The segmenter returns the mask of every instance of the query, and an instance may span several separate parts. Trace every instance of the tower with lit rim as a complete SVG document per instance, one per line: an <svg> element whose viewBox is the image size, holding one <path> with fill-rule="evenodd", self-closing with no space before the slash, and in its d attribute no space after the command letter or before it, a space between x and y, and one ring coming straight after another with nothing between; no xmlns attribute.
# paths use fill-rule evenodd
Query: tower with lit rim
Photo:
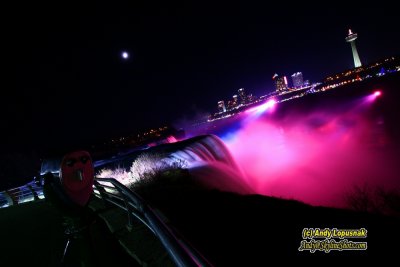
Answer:
<svg viewBox="0 0 400 267"><path fill-rule="evenodd" d="M349 33L347 37L345 38L346 42L350 42L352 50L354 62L354 64L356 68L361 66L362 65L359 57L355 43L355 41L357 38L357 33L353 33L350 28L349 31Z"/></svg>

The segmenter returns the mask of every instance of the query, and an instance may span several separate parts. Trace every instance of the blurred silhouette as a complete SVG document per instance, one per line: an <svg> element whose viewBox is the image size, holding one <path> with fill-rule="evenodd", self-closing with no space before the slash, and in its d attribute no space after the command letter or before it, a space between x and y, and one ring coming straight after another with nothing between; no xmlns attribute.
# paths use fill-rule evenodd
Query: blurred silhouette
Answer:
<svg viewBox="0 0 400 267"><path fill-rule="evenodd" d="M46 201L52 205L60 212L63 219L64 232L67 240L61 260L61 266L94 266L92 258L89 227L94 222L94 218L93 214L87 205L92 194L94 175L92 160L88 152L84 151L68 153L62 160L60 171L60 177L48 171L43 177L44 182L43 191Z"/></svg>

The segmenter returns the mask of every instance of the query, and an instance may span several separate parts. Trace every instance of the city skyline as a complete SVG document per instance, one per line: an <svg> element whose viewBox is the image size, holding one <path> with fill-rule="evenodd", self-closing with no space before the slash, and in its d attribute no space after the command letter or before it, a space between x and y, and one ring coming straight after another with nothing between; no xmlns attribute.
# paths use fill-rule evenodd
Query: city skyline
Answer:
<svg viewBox="0 0 400 267"><path fill-rule="evenodd" d="M53 147L60 143L71 143L124 134L140 129L176 123L181 120L188 120L214 109L216 101L231 95L231 91L244 88L259 96L274 89L270 77L275 73L290 75L300 71L311 81L319 81L328 75L352 68L353 64L348 45L343 39L349 27L361 36L357 46L364 64L399 53L400 42L396 23L397 13L388 5L382 5L374 8L351 5L333 7L328 9L313 5L298 4L289 8L277 3L267 6L253 6L246 3L225 5L217 4L210 6L197 4L173 5L168 4L155 6L140 3L133 7L122 8L118 5L79 7L40 6L40 4L10 8L6 20L12 24L5 30L6 50L6 70L4 84L5 91L1 108L2 130L5 136L1 143L9 149L34 149L38 147ZM285 8L285 20L278 20L279 14L275 11ZM359 11L355 14L348 12L355 8Z"/></svg>
<svg viewBox="0 0 400 267"><path fill-rule="evenodd" d="M286 76L280 76L275 73L272 78L275 84L275 90L263 96L254 96L251 94L246 94L244 88L239 88L238 93L242 101L239 102L237 95L233 95L232 99L227 101L227 106L224 100L217 101L217 112L208 116L207 120L204 119L204 123L231 117L244 111L261 109L280 102L284 102L290 100L321 92L339 87L361 82L368 79L380 77L400 71L399 61L398 57L391 56L385 59L351 69L343 71L339 73L334 73L319 82L314 82L310 83L309 80L303 81L303 76L301 72L297 72L291 75L292 79L292 86L289 85L288 80ZM382 92L378 91L377 96Z"/></svg>

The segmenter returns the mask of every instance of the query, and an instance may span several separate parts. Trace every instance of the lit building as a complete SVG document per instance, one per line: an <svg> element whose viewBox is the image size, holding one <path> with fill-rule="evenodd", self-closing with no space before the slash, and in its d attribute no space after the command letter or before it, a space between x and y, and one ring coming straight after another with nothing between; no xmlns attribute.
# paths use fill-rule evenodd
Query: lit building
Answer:
<svg viewBox="0 0 400 267"><path fill-rule="evenodd" d="M303 86L303 76L301 72L298 72L291 75L294 89L295 88L299 88Z"/></svg>
<svg viewBox="0 0 400 267"><path fill-rule="evenodd" d="M225 104L223 100L222 100L218 102L218 111L221 112L226 112L226 109Z"/></svg>
<svg viewBox="0 0 400 267"><path fill-rule="evenodd" d="M355 43L355 40L358 38L357 33L353 33L350 28L349 31L349 33L347 37L345 38L346 42L350 42L351 45L354 62L355 68L360 67L362 66L358 53Z"/></svg>
<svg viewBox="0 0 400 267"><path fill-rule="evenodd" d="M283 77L278 76L278 74L276 74L271 78L274 80L276 91L279 92L287 91L288 89L288 84L286 76L281 76Z"/></svg>
<svg viewBox="0 0 400 267"><path fill-rule="evenodd" d="M237 107L239 103L238 98L238 96L237 95L233 95L233 107Z"/></svg>
<svg viewBox="0 0 400 267"><path fill-rule="evenodd" d="M234 101L233 100L229 100L227 103L227 108L228 110L232 110L235 106L234 105Z"/></svg>
<svg viewBox="0 0 400 267"><path fill-rule="evenodd" d="M245 93L244 88L240 88L238 91L238 93L240 97L240 103L242 104L246 104L247 102L247 98Z"/></svg>
<svg viewBox="0 0 400 267"><path fill-rule="evenodd" d="M254 102L256 99L256 97L251 94L247 95L247 102L250 103Z"/></svg>

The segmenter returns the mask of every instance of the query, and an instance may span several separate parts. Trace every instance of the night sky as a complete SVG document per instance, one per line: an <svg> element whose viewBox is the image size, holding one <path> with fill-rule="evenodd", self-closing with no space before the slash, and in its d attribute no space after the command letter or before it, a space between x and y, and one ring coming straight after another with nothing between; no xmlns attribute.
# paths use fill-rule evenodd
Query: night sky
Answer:
<svg viewBox="0 0 400 267"><path fill-rule="evenodd" d="M3 64L0 105L2 141L3 150L34 150L40 147L52 147L80 142L94 142L102 138L130 133L171 123L175 125L199 115L214 112L218 100L230 98L240 88L259 96L274 90L271 78L274 73L289 75L298 71L303 72L304 79L319 81L326 76L352 67L353 63L350 46L344 39L350 26L358 35L357 46L363 64L389 56L399 54L400 39L397 8L381 1L373 5L358 6L344 5L334 6L333 2L323 2L319 6L305 5L302 0L295 4L279 1L258 6L250 4L205 4L202 0L194 4L159 4L152 2L147 5L120 4L113 1L103 6L34 5L30 6L22 4L4 9L2 42L7 47L3 49ZM120 56L125 50L131 55L127 61Z"/></svg>

